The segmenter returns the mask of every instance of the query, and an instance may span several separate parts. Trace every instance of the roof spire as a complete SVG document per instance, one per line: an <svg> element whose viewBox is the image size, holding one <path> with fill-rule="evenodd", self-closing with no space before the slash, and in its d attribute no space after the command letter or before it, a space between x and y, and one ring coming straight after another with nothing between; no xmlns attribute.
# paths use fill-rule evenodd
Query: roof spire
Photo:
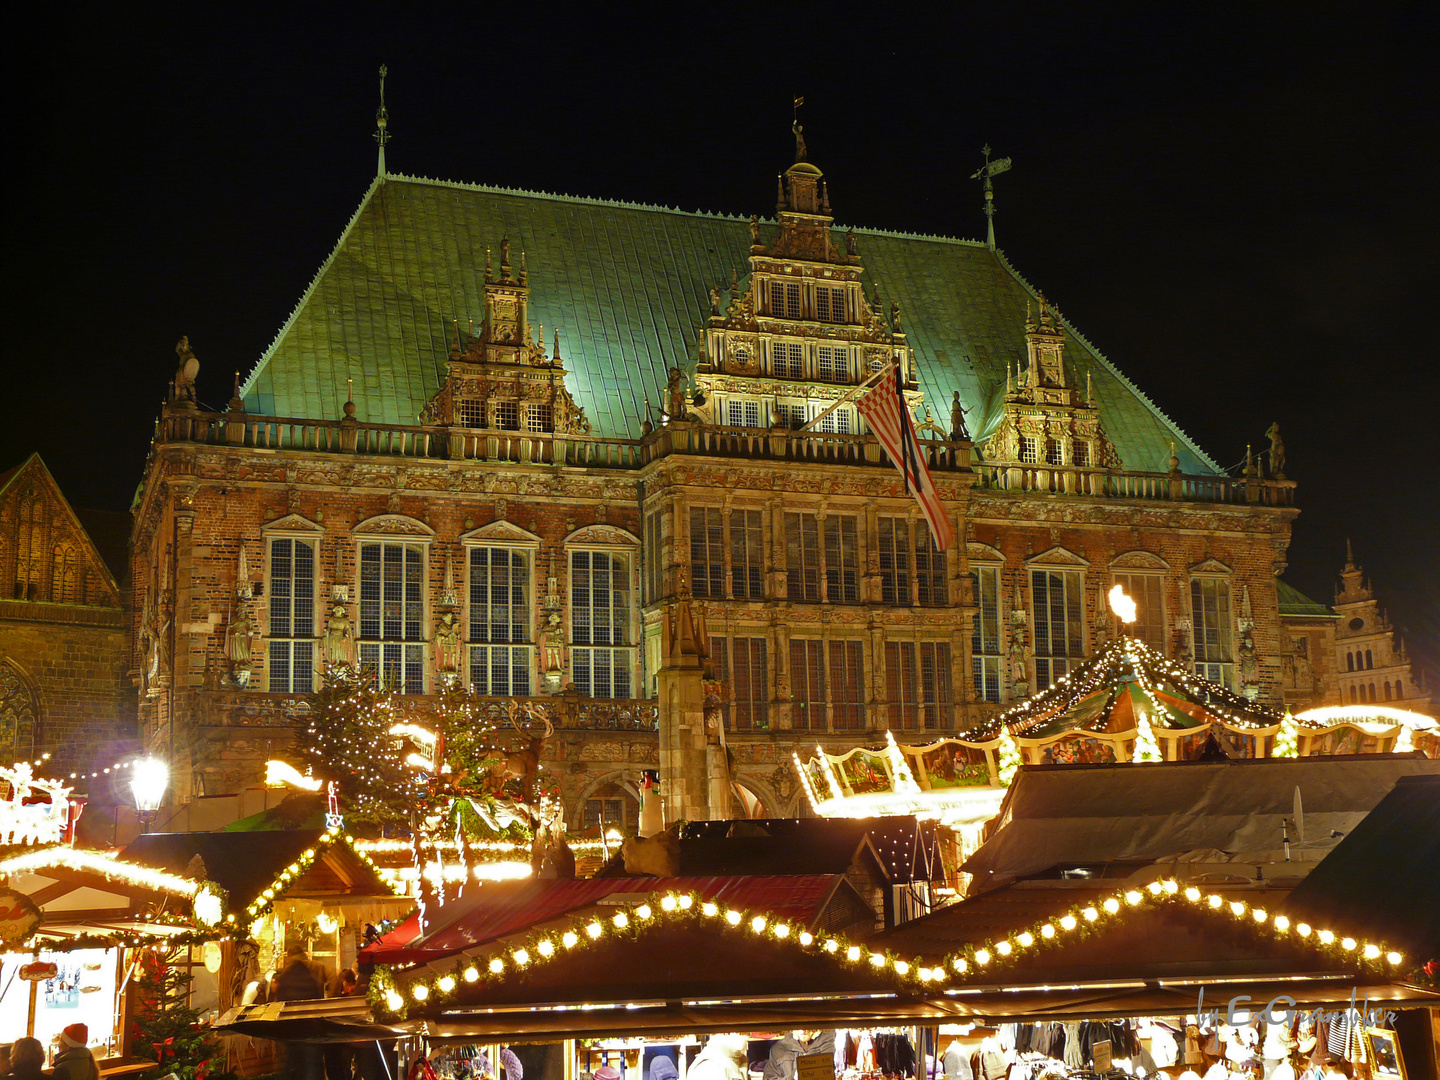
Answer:
<svg viewBox="0 0 1440 1080"><path fill-rule="evenodd" d="M985 212L987 219L987 246L993 251L996 246L993 219L995 214L992 177L1011 169L1012 159L1008 157L990 161L992 151L987 142L982 151L985 161L985 165L970 178L983 180L983 190L985 202Z"/></svg>
<svg viewBox="0 0 1440 1080"><path fill-rule="evenodd" d="M377 177L383 180L387 174L385 154L385 146L391 137L388 131L388 112L385 105L384 94L384 85L388 70L387 65L382 64L379 69L379 78L380 100L376 115L377 129L373 136L378 144Z"/></svg>

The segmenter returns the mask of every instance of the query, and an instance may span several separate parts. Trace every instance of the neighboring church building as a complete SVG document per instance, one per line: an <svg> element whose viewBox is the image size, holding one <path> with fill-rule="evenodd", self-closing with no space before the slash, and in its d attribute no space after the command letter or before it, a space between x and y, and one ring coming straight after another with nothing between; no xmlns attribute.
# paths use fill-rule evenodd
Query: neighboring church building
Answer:
<svg viewBox="0 0 1440 1080"><path fill-rule="evenodd" d="M1417 680L1409 656L1364 579L1363 569L1354 562L1353 549L1347 540L1346 560L1333 608L1313 600L1279 580L1279 612L1289 643L1289 653L1282 658L1282 689L1285 705L1294 712L1322 706L1376 704L1429 713L1431 692Z"/></svg>
<svg viewBox="0 0 1440 1080"><path fill-rule="evenodd" d="M163 412L134 512L135 656L145 737L173 758L179 798L248 786L305 711L330 662L350 657L417 700L458 679L491 696L546 697L558 730L547 749L571 822L632 820L642 769L662 769L671 816L716 816L726 800L710 781L720 713L742 805L778 817L800 809L791 753L871 743L887 727L913 742L963 729L1058 680L1117 630L1103 595L1119 582L1141 605L1136 633L1166 654L1256 699L1280 704L1288 640L1276 591L1296 510L1282 455L1230 478L985 243L835 226L823 173L801 156L780 179L775 220L764 221L387 175L381 170L335 248L225 412L201 410L191 390L198 361L183 340L172 401ZM897 364L956 543L943 553L852 403L857 384Z"/></svg>
<svg viewBox="0 0 1440 1080"><path fill-rule="evenodd" d="M1364 569L1355 563L1352 546L1347 540L1346 563L1340 575L1342 583L1335 596L1334 607L1337 616L1334 645L1338 678L1338 704L1374 703L1391 705L1427 713L1431 695L1416 680L1403 644L1396 636L1390 623L1364 578Z"/></svg>
<svg viewBox="0 0 1440 1080"><path fill-rule="evenodd" d="M0 476L0 763L9 764L51 753L54 772L112 764L101 758L119 742L134 747L136 705L127 672L131 661L130 625L120 586L97 546L97 540L122 572L126 556L124 537L114 526L123 515L94 514L90 522L97 532L95 540L64 497L38 453Z"/></svg>

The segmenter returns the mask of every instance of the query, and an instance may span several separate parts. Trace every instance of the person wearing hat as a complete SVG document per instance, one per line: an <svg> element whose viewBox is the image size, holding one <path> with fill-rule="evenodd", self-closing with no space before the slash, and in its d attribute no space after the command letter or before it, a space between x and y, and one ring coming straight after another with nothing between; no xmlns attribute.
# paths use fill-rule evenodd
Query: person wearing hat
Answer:
<svg viewBox="0 0 1440 1080"><path fill-rule="evenodd" d="M99 1080L99 1071L93 1055L88 1047L88 1027L82 1023L76 1023L63 1028L60 1037L60 1051L54 1059L53 1076L57 1080Z"/></svg>

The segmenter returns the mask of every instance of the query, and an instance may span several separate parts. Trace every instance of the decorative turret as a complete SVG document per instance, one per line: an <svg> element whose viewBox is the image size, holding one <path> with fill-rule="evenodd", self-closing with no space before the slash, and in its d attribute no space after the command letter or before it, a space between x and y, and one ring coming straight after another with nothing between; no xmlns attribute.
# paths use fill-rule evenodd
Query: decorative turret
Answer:
<svg viewBox="0 0 1440 1080"><path fill-rule="evenodd" d="M796 137L796 159L777 180L777 233L766 242L758 218L750 219L749 271L711 289L703 348L695 369L694 419L726 426L799 429L813 422L816 431L843 434L860 434L860 421L851 400L855 386L898 360L909 401L917 415L922 407L914 356L901 329L898 303L887 321L877 287L873 298L865 294L859 245L853 232L836 236L824 172L810 161L798 120L792 128ZM673 407L668 414L673 418L683 414Z"/></svg>
<svg viewBox="0 0 1440 1080"><path fill-rule="evenodd" d="M1065 331L1043 294L1038 296L1038 312L1027 303L1025 335L1027 353L1026 366L1014 379L1007 369L1004 414L1000 424L983 446L987 461L1089 469L1121 467L1120 459L1104 430L1088 372L1083 391L1078 385L1072 386L1065 367Z"/></svg>
<svg viewBox="0 0 1440 1080"><path fill-rule="evenodd" d="M512 265L510 239L501 238L499 271L496 275L488 248L484 280L484 309L478 335L473 324L462 330L457 318L453 323L446 382L421 414L423 422L467 428L574 434L589 432L589 423L564 386L566 372L560 357L559 330L555 331L554 356L546 354L543 325L537 332L528 322L529 290L525 254L521 251L518 274Z"/></svg>

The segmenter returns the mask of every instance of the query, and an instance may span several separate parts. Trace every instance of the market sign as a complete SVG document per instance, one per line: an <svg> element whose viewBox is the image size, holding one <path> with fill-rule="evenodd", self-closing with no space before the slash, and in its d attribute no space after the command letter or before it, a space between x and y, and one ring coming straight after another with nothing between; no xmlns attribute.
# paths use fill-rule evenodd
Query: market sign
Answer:
<svg viewBox="0 0 1440 1080"><path fill-rule="evenodd" d="M19 943L29 936L42 919L40 911L28 896L9 888L0 888L0 945L7 947Z"/></svg>
<svg viewBox="0 0 1440 1080"><path fill-rule="evenodd" d="M797 1056L796 1080L835 1080L834 1056L829 1052L819 1054L807 1054Z"/></svg>
<svg viewBox="0 0 1440 1080"><path fill-rule="evenodd" d="M32 962L21 966L18 973L20 978L25 981L38 982L56 978L58 974L58 965L54 962Z"/></svg>

